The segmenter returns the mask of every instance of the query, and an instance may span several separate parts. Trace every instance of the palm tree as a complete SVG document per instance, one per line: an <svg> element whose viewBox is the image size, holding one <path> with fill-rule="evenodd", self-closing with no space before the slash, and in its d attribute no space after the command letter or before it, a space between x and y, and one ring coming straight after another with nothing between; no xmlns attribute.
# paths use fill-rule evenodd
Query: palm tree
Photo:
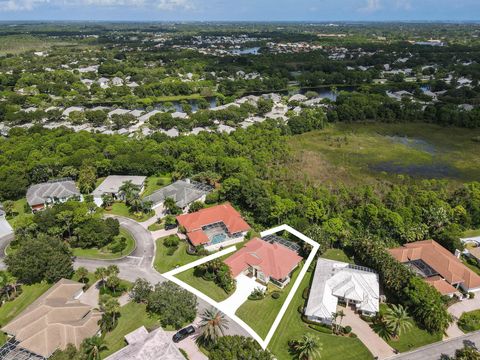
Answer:
<svg viewBox="0 0 480 360"><path fill-rule="evenodd" d="M105 279L108 275L107 269L104 267L100 267L95 270L95 277L100 280L101 280L103 288L105 288Z"/></svg>
<svg viewBox="0 0 480 360"><path fill-rule="evenodd" d="M224 336L224 332L228 327L228 321L223 313L219 311L214 308L210 308L205 310L201 316L201 320L199 324L200 335L197 339L198 342L202 344L212 344L216 342L220 336Z"/></svg>
<svg viewBox="0 0 480 360"><path fill-rule="evenodd" d="M339 310L338 313L337 311L338 317L340 317L340 321L339 326L341 326L343 319L346 315L343 310Z"/></svg>
<svg viewBox="0 0 480 360"><path fill-rule="evenodd" d="M133 184L131 180L124 182L120 188L119 187L119 192L123 194L125 198L125 202L129 204L134 195L139 193L139 188L137 185Z"/></svg>
<svg viewBox="0 0 480 360"><path fill-rule="evenodd" d="M170 213L174 213L175 212L176 204L175 200L171 197L167 197L164 201L163 204L164 208Z"/></svg>
<svg viewBox="0 0 480 360"><path fill-rule="evenodd" d="M315 360L321 358L321 352L323 349L322 343L319 342L317 337L310 334L305 334L300 341L298 340L293 343L292 348L294 354L296 359L301 360Z"/></svg>
<svg viewBox="0 0 480 360"><path fill-rule="evenodd" d="M84 340L82 344L82 348L87 360L100 360L100 352L107 350L108 348L105 343L103 338L102 338L98 336L93 336L95 337L88 338Z"/></svg>
<svg viewBox="0 0 480 360"><path fill-rule="evenodd" d="M336 321L339 315L339 313L337 312L332 312L331 317L332 315L332 325L334 333L337 333L337 325Z"/></svg>
<svg viewBox="0 0 480 360"><path fill-rule="evenodd" d="M78 277L79 281L85 283L84 280L87 279L89 273L87 269L84 267L79 267L76 272Z"/></svg>
<svg viewBox="0 0 480 360"><path fill-rule="evenodd" d="M119 272L119 270L118 266L113 264L114 265L109 265L106 270L108 276L118 276Z"/></svg>
<svg viewBox="0 0 480 360"><path fill-rule="evenodd" d="M109 330L111 330L115 327L117 316L120 311L120 305L117 299L109 295L101 295L99 305L100 305L100 309L107 317L102 317L101 322L106 320L110 322L107 326L103 326Z"/></svg>
<svg viewBox="0 0 480 360"><path fill-rule="evenodd" d="M112 206L114 202L114 198L113 198L112 194L106 193L101 196L102 202L102 207L106 208Z"/></svg>
<svg viewBox="0 0 480 360"><path fill-rule="evenodd" d="M384 320L387 326L391 329L393 338L396 338L403 332L407 330L412 327L412 323L411 318L408 314L406 309L402 305L398 305L392 304L386 311L384 315Z"/></svg>

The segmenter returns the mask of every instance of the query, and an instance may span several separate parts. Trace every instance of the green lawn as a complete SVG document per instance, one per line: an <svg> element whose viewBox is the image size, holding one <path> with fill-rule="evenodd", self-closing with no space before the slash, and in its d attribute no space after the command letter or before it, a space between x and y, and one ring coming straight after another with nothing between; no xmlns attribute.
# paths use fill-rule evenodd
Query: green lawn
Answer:
<svg viewBox="0 0 480 360"><path fill-rule="evenodd" d="M293 275L290 283L282 290L272 284L269 284L265 298L261 300L248 300L237 310L236 314L256 331L261 338L265 338L289 293L301 270L297 269ZM272 291L281 291L281 295L278 299L274 299L271 295ZM297 291L302 291L302 289L298 289Z"/></svg>
<svg viewBox="0 0 480 360"><path fill-rule="evenodd" d="M140 216L138 216L130 212L129 208L122 202L117 202L112 205L111 209L107 210L105 210L105 213L110 214L126 217L130 218L139 222L142 222L147 220L153 216L154 215L153 210L151 213L147 214L143 214Z"/></svg>
<svg viewBox="0 0 480 360"><path fill-rule="evenodd" d="M9 322L20 313L29 305L51 287L51 284L39 283L41 284L27 285L22 285L22 293L14 300L6 303L0 307L0 325L3 326Z"/></svg>
<svg viewBox="0 0 480 360"><path fill-rule="evenodd" d="M168 249L163 243L164 238L160 238L156 240L156 254L154 264L155 269L159 272L162 273L172 270L177 267L185 265L199 259L200 257L193 255L188 254L186 250L187 250L188 246L185 241L180 241L178 248L172 256L167 254Z"/></svg>
<svg viewBox="0 0 480 360"><path fill-rule="evenodd" d="M157 318L148 314L146 311L146 305L142 304L138 304L134 302L131 302L120 308L120 317L118 321L118 324L114 330L105 335L105 340L108 350L101 353L101 358L104 358L124 347L126 344L124 338L125 335L135 330L143 325L149 330L153 329L159 326L159 322Z"/></svg>
<svg viewBox="0 0 480 360"><path fill-rule="evenodd" d="M414 323L412 328L405 332L397 339L391 339L386 341L392 348L396 349L400 352L404 352L412 350L432 343L437 342L442 340L442 334L438 333L432 334L425 330L421 329ZM388 305L384 304L380 304L380 312L385 311Z"/></svg>
<svg viewBox="0 0 480 360"><path fill-rule="evenodd" d="M14 208L13 212L14 212L13 216L9 217L8 216L8 221L13 228L15 229L18 225L24 218L33 217L33 214L30 212L26 213L25 210L25 205L27 204L26 198L21 199L14 202Z"/></svg>
<svg viewBox="0 0 480 360"><path fill-rule="evenodd" d="M358 339L343 337L322 333L309 328L301 319L301 314L297 311L298 307L304 305L305 301L302 297L302 290L308 286L313 273L308 271L285 314L268 347L278 360L289 360L294 358L289 351L288 341L295 339L299 339L304 335L308 333L317 336L323 347L321 354L323 359L332 360L372 360L373 357L367 348Z"/></svg>
<svg viewBox="0 0 480 360"><path fill-rule="evenodd" d="M156 231L164 229L164 224L162 220L162 223L157 223L157 222L148 226L148 230L154 232L152 231Z"/></svg>
<svg viewBox="0 0 480 360"><path fill-rule="evenodd" d="M476 310L468 312L462 314L458 322L458 325L461 330L466 333L475 331L480 330L480 310Z"/></svg>
<svg viewBox="0 0 480 360"><path fill-rule="evenodd" d="M214 282L205 280L203 278L194 276L194 269L190 269L175 276L181 280L200 291L214 300L218 302L222 301L228 298L231 294L227 293Z"/></svg>
<svg viewBox="0 0 480 360"><path fill-rule="evenodd" d="M464 238L475 237L480 236L480 229L475 229L477 230L471 229L466 231L462 234L463 239Z"/></svg>
<svg viewBox="0 0 480 360"><path fill-rule="evenodd" d="M459 181L476 181L480 176L480 143L472 141L473 137L480 136L480 130L465 129L418 123L399 123L395 124L381 123L338 123L321 130L294 136L289 140L296 161L290 168L292 177L299 180L307 176L313 181L333 184L341 182L348 184L372 184L385 180L398 180L400 175L409 175L420 178L448 178Z"/></svg>
<svg viewBox="0 0 480 360"><path fill-rule="evenodd" d="M328 249L325 253L321 255L322 258L349 263L354 263L353 260L348 257L342 249Z"/></svg>
<svg viewBox="0 0 480 360"><path fill-rule="evenodd" d="M170 184L172 181L171 176L167 175L164 175L160 176L151 176L147 178L145 187L144 191L142 195L144 197L150 195L157 190L165 186ZM161 181L160 185L159 181Z"/></svg>
<svg viewBox="0 0 480 360"><path fill-rule="evenodd" d="M83 280L84 283L89 287L93 285L98 280L95 276L93 272L89 272L86 278L88 281ZM80 279L76 271L72 278L72 280L80 282Z"/></svg>
<svg viewBox="0 0 480 360"><path fill-rule="evenodd" d="M107 246L101 249L95 248L88 249L76 248L72 249L74 256L85 258L94 259L105 259L109 260L116 259L126 256L133 252L135 248L135 241L132 235L126 230L121 228L120 231L120 235L116 238L124 236L127 240L127 246L125 250L121 253L120 252L114 253L109 250Z"/></svg>

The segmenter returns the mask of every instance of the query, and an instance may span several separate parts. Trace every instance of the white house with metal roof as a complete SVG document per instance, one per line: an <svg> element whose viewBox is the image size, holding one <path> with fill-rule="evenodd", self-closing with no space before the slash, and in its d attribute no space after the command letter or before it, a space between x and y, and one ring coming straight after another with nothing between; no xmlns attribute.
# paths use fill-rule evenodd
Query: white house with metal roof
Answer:
<svg viewBox="0 0 480 360"><path fill-rule="evenodd" d="M337 311L337 305L339 301L343 302L354 307L361 315L371 316L375 315L379 310L379 278L377 273L368 268L346 263L319 258L316 267L305 312L305 316L310 320L328 324L331 324L333 320L332 314Z"/></svg>

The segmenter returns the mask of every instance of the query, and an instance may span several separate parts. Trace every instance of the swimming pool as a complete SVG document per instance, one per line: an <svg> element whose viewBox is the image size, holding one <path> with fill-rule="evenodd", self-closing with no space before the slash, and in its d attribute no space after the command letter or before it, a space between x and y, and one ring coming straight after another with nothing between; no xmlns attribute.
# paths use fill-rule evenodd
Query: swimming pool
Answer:
<svg viewBox="0 0 480 360"><path fill-rule="evenodd" d="M220 233L212 236L211 240L211 244L218 244L224 241L226 238L227 237L226 234L222 233Z"/></svg>

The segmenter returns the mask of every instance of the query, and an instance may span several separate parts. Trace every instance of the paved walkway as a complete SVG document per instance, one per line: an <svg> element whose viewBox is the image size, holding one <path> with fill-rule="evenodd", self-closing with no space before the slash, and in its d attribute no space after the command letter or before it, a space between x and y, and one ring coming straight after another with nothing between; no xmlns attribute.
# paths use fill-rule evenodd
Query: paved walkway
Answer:
<svg viewBox="0 0 480 360"><path fill-rule="evenodd" d="M453 315L454 317L458 319L465 312L467 312L475 310L480 309L480 297L478 297L478 293L476 298L461 301L454 304L448 308L449 313Z"/></svg>
<svg viewBox="0 0 480 360"><path fill-rule="evenodd" d="M456 350L461 348L465 345L473 345L480 348L480 331L475 332L448 340L439 342L425 346L416 350L398 355L391 358L393 360L437 360L449 357L454 356Z"/></svg>
<svg viewBox="0 0 480 360"><path fill-rule="evenodd" d="M394 350L381 338L371 329L372 328L348 307L343 309L343 307L338 309L343 310L346 315L342 322L342 326L348 325L352 327L352 330L358 337L362 342L370 351L374 356L381 360L388 358L394 355Z"/></svg>
<svg viewBox="0 0 480 360"><path fill-rule="evenodd" d="M234 293L229 297L223 301L218 304L221 311L228 315L234 315L238 308L246 301L254 289L259 288L265 291L266 287L257 282L254 278L251 278L243 274L236 277L236 289Z"/></svg>

